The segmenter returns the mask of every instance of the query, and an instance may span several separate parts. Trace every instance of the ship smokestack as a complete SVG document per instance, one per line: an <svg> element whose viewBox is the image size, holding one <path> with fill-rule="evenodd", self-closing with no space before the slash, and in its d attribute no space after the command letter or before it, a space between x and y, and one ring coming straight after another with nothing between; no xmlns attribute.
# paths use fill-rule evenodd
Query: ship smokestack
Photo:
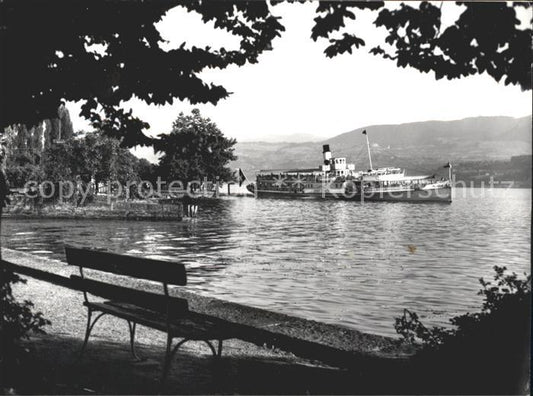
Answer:
<svg viewBox="0 0 533 396"><path fill-rule="evenodd" d="M323 151L324 163L325 165L329 165L331 157L331 154L330 149L328 144L324 145L323 146Z"/></svg>

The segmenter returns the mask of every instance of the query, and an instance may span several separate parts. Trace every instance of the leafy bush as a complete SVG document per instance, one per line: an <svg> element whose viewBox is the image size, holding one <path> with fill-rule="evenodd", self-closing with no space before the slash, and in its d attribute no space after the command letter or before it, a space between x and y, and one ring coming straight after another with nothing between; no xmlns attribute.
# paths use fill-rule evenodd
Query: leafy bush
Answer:
<svg viewBox="0 0 533 396"><path fill-rule="evenodd" d="M21 344L21 340L29 337L30 332L43 333L42 327L51 323L44 318L40 312L36 313L32 312L33 304L27 300L20 302L16 301L12 294L12 284L25 283L25 280L13 273L5 270L0 270L0 311L1 315L0 326L0 388L15 385L21 381L20 377L22 374L19 368L25 359L28 358L29 351Z"/></svg>
<svg viewBox="0 0 533 396"><path fill-rule="evenodd" d="M6 167L6 176L9 181L11 186L17 188L23 188L28 181L36 181L38 182L42 180L42 172L38 165L26 164L24 165L14 165Z"/></svg>
<svg viewBox="0 0 533 396"><path fill-rule="evenodd" d="M416 314L405 310L403 317L396 318L395 329L409 343L421 342L421 348L414 359L414 367L422 392L457 393L514 394L523 393L528 390L529 381L531 299L531 276L524 274L525 278L520 280L515 273L508 274L506 268L494 266L496 273L493 282L480 281L482 288L479 293L485 298L480 312L464 314L450 319L455 328L433 327L429 328L424 325Z"/></svg>

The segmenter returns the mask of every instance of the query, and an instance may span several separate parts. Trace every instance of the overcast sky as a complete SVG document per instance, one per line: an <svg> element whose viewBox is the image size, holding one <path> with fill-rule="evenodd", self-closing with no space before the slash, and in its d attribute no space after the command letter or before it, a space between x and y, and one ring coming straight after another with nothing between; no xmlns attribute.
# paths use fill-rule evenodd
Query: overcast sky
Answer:
<svg viewBox="0 0 533 396"><path fill-rule="evenodd" d="M205 72L202 76L208 80L222 85L233 94L216 105L193 105L179 101L164 107L148 106L134 100L125 107L133 107L134 112L151 124L150 134L155 135L170 131L172 123L180 111L187 111L198 106L203 114L215 121L224 133L241 141L254 140L273 135L308 134L327 138L362 126L430 120L449 120L482 115L505 115L518 117L530 114L532 105L531 92L522 92L519 87L499 84L487 75L475 76L453 81L443 80L436 81L433 74L422 74L415 70L397 68L393 62L367 53L372 44L382 43L383 34L371 24L377 14L369 12L359 13L354 29L367 41L367 46L348 54L329 59L323 53L326 42L313 42L310 38L316 4L283 4L274 8L274 13L283 17L282 22L286 29L282 36L274 41L273 50L262 55L257 64ZM234 38L201 22L200 18L177 8L170 11L158 27L171 48L186 42L190 45L218 47L222 46L233 47L239 44ZM453 20L458 12L456 5L444 2L442 9L445 22ZM89 129L86 122L78 117L79 106L69 104L76 129Z"/></svg>

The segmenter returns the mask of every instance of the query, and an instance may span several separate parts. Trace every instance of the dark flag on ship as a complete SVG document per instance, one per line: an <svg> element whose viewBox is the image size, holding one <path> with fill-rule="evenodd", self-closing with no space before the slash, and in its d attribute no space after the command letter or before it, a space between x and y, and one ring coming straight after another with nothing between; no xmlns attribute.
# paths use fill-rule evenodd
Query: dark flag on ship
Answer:
<svg viewBox="0 0 533 396"><path fill-rule="evenodd" d="M362 133L364 135L368 134L367 133L366 130L363 130Z"/></svg>
<svg viewBox="0 0 533 396"><path fill-rule="evenodd" d="M242 171L242 170L240 167L238 173L238 178L239 186L242 186L243 183L246 179L246 177Z"/></svg>
<svg viewBox="0 0 533 396"><path fill-rule="evenodd" d="M451 163L449 162L443 167L446 168L451 168Z"/></svg>

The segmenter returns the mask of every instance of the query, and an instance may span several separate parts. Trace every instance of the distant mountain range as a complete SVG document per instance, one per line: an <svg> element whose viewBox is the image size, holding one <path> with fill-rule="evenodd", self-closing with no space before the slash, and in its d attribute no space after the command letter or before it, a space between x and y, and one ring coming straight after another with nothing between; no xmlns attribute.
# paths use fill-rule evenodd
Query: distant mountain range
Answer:
<svg viewBox="0 0 533 396"><path fill-rule="evenodd" d="M297 133L293 134L289 134L285 135L281 134L275 134L257 137L253 141L254 142L281 143L294 143L313 142L322 141L325 137L310 134L302 133ZM252 142L252 141L245 141L246 142Z"/></svg>
<svg viewBox="0 0 533 396"><path fill-rule="evenodd" d="M371 144L372 159L374 167L389 166L403 167L412 172L431 172L449 161L456 162L492 160L509 160L512 156L532 154L532 131L531 116L517 118L499 116L495 117L475 117L451 121L433 121L417 122L394 125L376 125L359 128L322 141L294 142L237 142L236 153L238 160L232 163L232 167L241 167L252 179L255 172L261 169L315 167L322 163L322 144L329 144L333 155L339 157L346 157L360 169L368 167L368 157L365 138L361 131L366 130Z"/></svg>

